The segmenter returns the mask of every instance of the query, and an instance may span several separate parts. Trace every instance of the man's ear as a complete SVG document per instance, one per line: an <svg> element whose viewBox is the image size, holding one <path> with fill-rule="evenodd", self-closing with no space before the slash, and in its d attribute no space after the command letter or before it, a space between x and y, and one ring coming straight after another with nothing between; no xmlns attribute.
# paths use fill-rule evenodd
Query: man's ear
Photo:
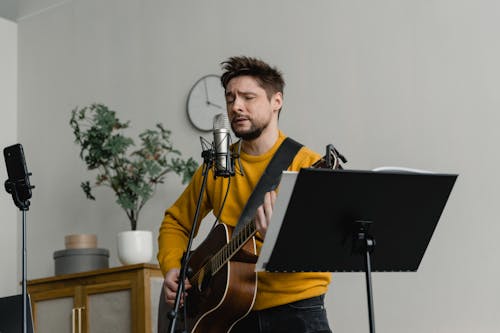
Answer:
<svg viewBox="0 0 500 333"><path fill-rule="evenodd" d="M283 96L281 92L278 92L274 94L271 101L272 102L273 110L278 111L282 108L283 102Z"/></svg>

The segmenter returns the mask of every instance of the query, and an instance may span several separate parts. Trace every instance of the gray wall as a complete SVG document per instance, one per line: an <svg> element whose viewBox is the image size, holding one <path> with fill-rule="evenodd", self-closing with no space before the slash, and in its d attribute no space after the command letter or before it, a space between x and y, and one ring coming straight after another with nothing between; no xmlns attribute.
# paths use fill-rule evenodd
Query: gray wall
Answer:
<svg viewBox="0 0 500 333"><path fill-rule="evenodd" d="M17 0L3 0L1 1L0 2L0 17L13 21L17 20L18 13L17 9L18 5Z"/></svg>
<svg viewBox="0 0 500 333"><path fill-rule="evenodd" d="M0 18L0 68L0 113L1 117L0 126L0 147L4 147L10 145L15 144L17 139L17 25L10 21ZM0 260L2 267L0 271L0 295L14 295L18 290L18 270L21 266L21 258L18 249L18 229L17 208L15 207L11 196L6 193L3 188L3 183L7 175L3 156L0 165L0 173L2 181L0 200Z"/></svg>
<svg viewBox="0 0 500 333"><path fill-rule="evenodd" d="M397 165L461 174L418 272L373 274L377 328L382 332L497 332L499 324L500 290L497 277L500 272L497 211L500 179L495 169L500 158L495 148L500 136L496 129L499 122L500 78L499 2L486 0L382 1L240 1L87 1L25 1L19 3L19 139L25 145L36 190L31 209L29 277L49 276L53 271L52 252L64 246L63 235L78 232L98 232L100 246L111 248L111 265L116 265L115 234L128 227L126 218L107 189L97 192L98 202L86 201L77 184L90 176L79 159L68 123L70 109L97 101L107 103L133 124L132 135L160 120L174 131L173 141L188 156L199 156L198 133L189 124L184 109L187 94L192 84L202 75L219 72L218 63L229 56L243 54L257 56L279 66L285 74L287 85L281 127L290 135L321 152L326 143L334 143L349 159L348 168L367 169L382 165ZM367 332L364 280L362 274L336 274L326 301L330 320L337 332ZM159 191L142 216L141 228L157 231L164 210L182 190L179 180L173 176Z"/></svg>

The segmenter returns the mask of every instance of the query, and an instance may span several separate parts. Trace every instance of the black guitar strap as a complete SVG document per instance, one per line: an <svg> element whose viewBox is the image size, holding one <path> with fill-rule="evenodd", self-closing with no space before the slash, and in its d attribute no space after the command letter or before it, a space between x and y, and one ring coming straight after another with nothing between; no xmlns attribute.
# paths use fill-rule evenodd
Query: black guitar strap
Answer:
<svg viewBox="0 0 500 333"><path fill-rule="evenodd" d="M257 209L264 201L264 194L275 189L276 189L280 182L282 171L287 169L293 160L298 151L299 151L303 145L288 137L282 142L282 143L272 158L258 182L244 208L236 226L232 234L232 238L239 233L247 223L250 223L255 215Z"/></svg>

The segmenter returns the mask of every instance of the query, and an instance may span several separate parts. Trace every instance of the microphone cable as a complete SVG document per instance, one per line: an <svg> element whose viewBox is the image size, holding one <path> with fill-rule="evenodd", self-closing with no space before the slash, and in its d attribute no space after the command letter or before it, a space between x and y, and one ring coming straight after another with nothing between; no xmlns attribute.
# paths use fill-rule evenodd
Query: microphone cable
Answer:
<svg viewBox="0 0 500 333"><path fill-rule="evenodd" d="M215 228L218 223L219 223L222 212L225 206L226 200L227 199L231 183L231 178L233 177L228 177L228 182L225 195L224 194L224 198L220 207L219 213L216 215L216 219L213 224L210 230L211 231Z"/></svg>

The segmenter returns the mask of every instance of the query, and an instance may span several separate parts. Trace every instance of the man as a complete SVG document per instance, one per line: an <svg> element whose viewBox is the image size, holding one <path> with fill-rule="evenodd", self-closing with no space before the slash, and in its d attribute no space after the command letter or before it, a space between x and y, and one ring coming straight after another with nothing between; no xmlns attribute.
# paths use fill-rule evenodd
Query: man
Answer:
<svg viewBox="0 0 500 333"><path fill-rule="evenodd" d="M278 128L278 117L283 104L283 95L284 81L280 72L261 60L247 57L233 57L222 63L223 74L220 80L225 90L227 112L233 132L241 141L240 165L245 174L238 173L232 178L228 189L228 179L209 175L201 207L201 217L205 216L212 210L226 225L235 226L250 195L272 157L286 137ZM231 331L236 333L253 332L301 332L330 332L323 303L323 299L331 278L331 273L274 273L258 272L257 293L251 313L236 324ZM190 184L174 205L167 210L160 229L158 261L165 276L164 290L167 303L173 304L177 290L180 262L181 257L186 247L188 235L191 230L202 180L201 167L194 176ZM265 193L264 202L257 210L254 219L258 233L256 237L259 252L271 218L276 195L276 191ZM296 170L310 166L320 158L318 154L303 146L295 156L288 170ZM188 294L191 286L187 281L185 290ZM225 202L226 190L229 191ZM307 228L307 220L303 226Z"/></svg>

